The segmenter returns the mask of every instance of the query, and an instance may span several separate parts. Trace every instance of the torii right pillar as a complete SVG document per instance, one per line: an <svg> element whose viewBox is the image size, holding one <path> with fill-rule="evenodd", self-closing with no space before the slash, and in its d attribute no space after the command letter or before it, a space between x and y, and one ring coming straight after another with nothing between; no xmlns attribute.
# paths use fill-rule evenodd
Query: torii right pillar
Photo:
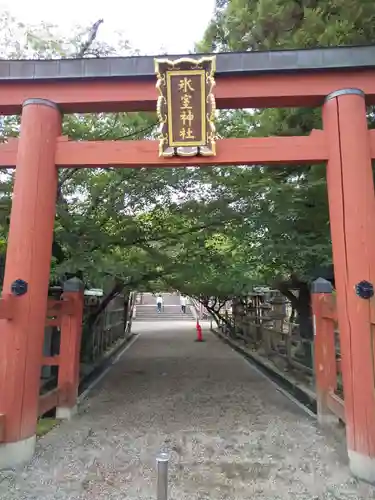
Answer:
<svg viewBox="0 0 375 500"><path fill-rule="evenodd" d="M340 336L345 406L347 444L350 468L354 475L364 480L375 483L375 394L374 357L375 300L372 288L375 284L375 203L369 132L368 131L364 93L358 89L343 89L332 93L326 99L323 111L323 125L328 141L329 157L327 167L327 179L330 214L330 220Z"/></svg>

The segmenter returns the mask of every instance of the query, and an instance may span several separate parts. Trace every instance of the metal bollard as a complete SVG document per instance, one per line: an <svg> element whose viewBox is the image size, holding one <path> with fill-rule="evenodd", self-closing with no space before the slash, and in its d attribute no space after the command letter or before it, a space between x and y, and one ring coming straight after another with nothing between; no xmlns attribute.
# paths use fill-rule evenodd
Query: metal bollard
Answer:
<svg viewBox="0 0 375 500"><path fill-rule="evenodd" d="M157 500L168 500L168 472L169 458L170 458L168 453L163 453L163 452L158 455L156 459L157 465Z"/></svg>

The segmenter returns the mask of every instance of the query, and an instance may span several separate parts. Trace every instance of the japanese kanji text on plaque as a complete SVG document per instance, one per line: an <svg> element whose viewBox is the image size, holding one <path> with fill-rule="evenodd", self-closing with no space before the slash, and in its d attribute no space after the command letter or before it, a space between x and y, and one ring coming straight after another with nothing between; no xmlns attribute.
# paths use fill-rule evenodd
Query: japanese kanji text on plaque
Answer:
<svg viewBox="0 0 375 500"><path fill-rule="evenodd" d="M160 132L159 155L167 157L175 155L186 156L202 155L207 156L215 156L215 128L214 124L215 106L215 100L213 95L215 63L215 57L208 57L199 59L180 59L173 61L162 59L155 59L155 68L157 76L157 88L159 92L157 107L158 116L160 123Z"/></svg>

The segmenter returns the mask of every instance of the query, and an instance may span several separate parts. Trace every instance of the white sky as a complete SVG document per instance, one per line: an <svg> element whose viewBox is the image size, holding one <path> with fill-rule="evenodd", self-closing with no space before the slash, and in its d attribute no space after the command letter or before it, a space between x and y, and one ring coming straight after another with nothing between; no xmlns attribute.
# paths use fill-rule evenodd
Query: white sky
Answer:
<svg viewBox="0 0 375 500"><path fill-rule="evenodd" d="M100 39L110 43L112 33L118 31L122 32L124 39L128 39L133 49L138 49L144 54L157 54L164 52L171 54L183 54L193 50L194 43L200 40L212 16L215 0L0 0L0 7L1 11L7 10L21 22L33 24L44 21L58 25L63 32L69 33L69 29L74 25L88 25L103 17L104 23L100 29Z"/></svg>

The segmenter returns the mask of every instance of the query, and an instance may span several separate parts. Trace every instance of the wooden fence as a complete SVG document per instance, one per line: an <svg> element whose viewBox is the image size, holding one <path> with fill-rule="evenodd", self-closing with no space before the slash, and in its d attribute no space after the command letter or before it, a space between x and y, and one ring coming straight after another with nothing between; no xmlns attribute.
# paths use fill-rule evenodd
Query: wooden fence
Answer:
<svg viewBox="0 0 375 500"><path fill-rule="evenodd" d="M187 305L190 306L194 309L197 319L202 320L206 320L210 318L210 314L207 310L198 300L193 297L189 297L189 302L191 303Z"/></svg>
<svg viewBox="0 0 375 500"><path fill-rule="evenodd" d="M247 353L251 352L253 357L268 367L273 366L276 374L282 372L284 377L288 377L287 372L292 373L288 380L293 380L296 385L305 392L309 399L312 395L316 401L317 412L319 421L323 422L334 418L345 422L345 417L340 355L340 347L337 323L336 301L330 284L324 280L317 280L314 285L318 284L318 288L312 290L312 303L314 323L314 337L313 341L301 337L297 323L289 322L290 310L290 305L277 296L267 303L254 300L238 314L231 315L229 311L225 311L225 319L219 322L218 327L221 333L237 345L242 346ZM319 283L324 283L326 292L320 292ZM280 364L276 359L282 360Z"/></svg>
<svg viewBox="0 0 375 500"><path fill-rule="evenodd" d="M65 282L64 289L54 288L48 300L46 318L45 339L43 355L41 359L41 378L38 411L39 418L52 410L57 409L56 417L61 409L66 410L73 409L76 405L80 380L87 374L87 369L82 369L85 365L82 358L82 329L84 313L87 313L87 307L84 307L84 298L83 285L80 280L74 278ZM116 297L97 318L90 332L92 340L90 362L91 369L98 366L104 359L108 358L114 349L121 347L121 342L125 342L130 333L133 307L136 295L132 293L127 301L121 296ZM4 319L11 319L15 313L15 305L17 298L11 295L5 295L0 300L0 317ZM5 416L0 413L0 442L6 440Z"/></svg>
<svg viewBox="0 0 375 500"><path fill-rule="evenodd" d="M42 361L42 366L58 367L57 386L51 390L40 395L39 402L39 417L55 407L73 407L76 403L79 379L79 362L81 338L83 309L83 288L80 289L65 291L60 300L48 299L48 303L46 323L46 327L54 327L59 329L60 337L60 343L58 352L52 356L43 356Z"/></svg>
<svg viewBox="0 0 375 500"><path fill-rule="evenodd" d="M10 320L13 316L14 310L14 301L15 297L9 294L3 296L0 300L0 319L8 319ZM0 413L0 443L4 441L5 437L5 428L6 416L2 413Z"/></svg>
<svg viewBox="0 0 375 500"><path fill-rule="evenodd" d="M220 322L220 328L225 331L227 335L239 340L255 349L261 356L274 361L279 358L279 364L287 369L295 369L309 376L313 376L312 359L312 352L313 348L311 340L306 339L301 336L298 324L289 320L291 313L291 307L289 302L279 295L274 294L270 301L265 302L261 301L259 296L255 295L241 308L233 307L233 315L227 308L225 311L224 320Z"/></svg>
<svg viewBox="0 0 375 500"><path fill-rule="evenodd" d="M75 391L74 401L76 400L79 383L88 377L122 345L130 334L133 308L136 294L132 293L126 302L124 295L117 295L98 316L92 325L87 326L84 321L93 312L95 305L84 305L83 291L79 291L79 295L73 297L69 291L68 301L79 301L79 309L73 310L73 315L79 327L79 332L75 334L69 333L68 328L72 328L73 320L67 321L72 313L72 307L65 304L67 300L67 292L63 293L58 301L49 299L49 306L45 334L58 340L56 347L56 342L52 342L51 350L56 352L53 356L43 357L43 367L58 367L57 371L51 372L41 385L41 402L39 415L42 415L54 408L73 401L73 395L66 396L67 387L74 382ZM74 359L74 367L69 368L74 374L74 381L72 379L73 373L67 378L68 370L62 362L66 355L70 360ZM52 334L48 331L48 327L54 327Z"/></svg>
<svg viewBox="0 0 375 500"><path fill-rule="evenodd" d="M337 328L337 314L336 299L332 292L332 288L329 282L322 279L314 281L312 294L314 321L314 352L315 386L316 390L318 419L322 422L331 420L334 416L345 422L344 390L342 384L341 361Z"/></svg>
<svg viewBox="0 0 375 500"><path fill-rule="evenodd" d="M130 334L136 297L136 293L131 293L127 301L123 295L119 295L112 300L104 311L97 317L95 321L84 333L84 340L81 351L81 373L82 377L88 376L92 372L107 358L111 355L112 351L124 342ZM88 306L85 310L86 318L90 313L92 308Z"/></svg>

